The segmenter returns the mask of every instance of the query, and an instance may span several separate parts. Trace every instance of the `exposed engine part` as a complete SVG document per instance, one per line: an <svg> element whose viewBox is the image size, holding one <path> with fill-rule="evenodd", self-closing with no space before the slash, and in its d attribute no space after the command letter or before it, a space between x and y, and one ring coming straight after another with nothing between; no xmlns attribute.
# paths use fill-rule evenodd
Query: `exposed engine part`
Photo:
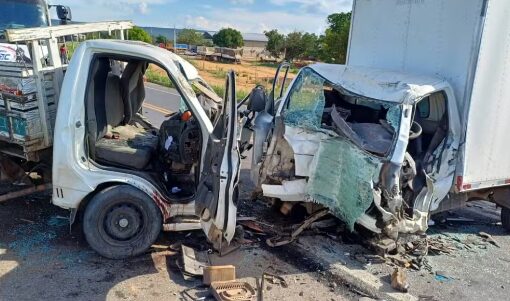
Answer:
<svg viewBox="0 0 510 301"><path fill-rule="evenodd" d="M412 203L414 196L413 181L417 175L416 164L410 154L406 152L402 166L389 162L384 164L381 170L380 181L379 186L381 190L374 190L374 203L376 207L381 215L382 231L386 236L392 239L396 239L401 228L407 226L406 219L409 216L413 216Z"/></svg>
<svg viewBox="0 0 510 301"><path fill-rule="evenodd" d="M404 158L403 164L402 164L400 180L402 189L409 187L412 191L413 189L413 180L417 174L416 164L411 155L407 152L406 151Z"/></svg>
<svg viewBox="0 0 510 301"><path fill-rule="evenodd" d="M400 174L400 184L402 192L402 197L408 213L409 214L413 211L410 211L413 206L413 201L416 194L416 191L414 183L417 175L417 170L416 163L410 154L406 151L405 155Z"/></svg>

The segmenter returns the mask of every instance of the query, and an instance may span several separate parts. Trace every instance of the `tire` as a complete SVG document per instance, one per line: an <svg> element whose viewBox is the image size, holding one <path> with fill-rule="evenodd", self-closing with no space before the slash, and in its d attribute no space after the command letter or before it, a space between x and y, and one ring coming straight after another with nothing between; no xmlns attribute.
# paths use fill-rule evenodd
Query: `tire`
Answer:
<svg viewBox="0 0 510 301"><path fill-rule="evenodd" d="M510 209L505 207L502 207L501 212L501 219L502 225L506 231L510 232Z"/></svg>
<svg viewBox="0 0 510 301"><path fill-rule="evenodd" d="M129 185L119 185L117 186L109 187L95 195L90 201L85 210L83 224L83 229L85 237L91 248L104 257L112 259L121 259L139 255L146 251L156 240L162 228L162 219L160 210L149 196L143 192Z"/></svg>

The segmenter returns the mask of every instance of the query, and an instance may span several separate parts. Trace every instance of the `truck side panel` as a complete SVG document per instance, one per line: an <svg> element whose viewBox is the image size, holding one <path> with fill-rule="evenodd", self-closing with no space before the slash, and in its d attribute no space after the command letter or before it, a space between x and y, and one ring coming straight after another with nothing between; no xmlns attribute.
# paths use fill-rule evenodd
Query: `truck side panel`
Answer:
<svg viewBox="0 0 510 301"><path fill-rule="evenodd" d="M463 100L467 89L472 81L471 77L478 47L484 0L387 0L383 1L363 0L354 0L353 17L347 64L352 65L357 65L423 74L440 76L448 81L454 89L455 96L459 100ZM463 113L463 101L457 105Z"/></svg>
<svg viewBox="0 0 510 301"><path fill-rule="evenodd" d="M510 184L510 158L509 154L510 146L510 17L510 0L490 0L488 3L479 56L472 94L467 127L463 169L463 178L459 178L459 185L462 190L466 190Z"/></svg>

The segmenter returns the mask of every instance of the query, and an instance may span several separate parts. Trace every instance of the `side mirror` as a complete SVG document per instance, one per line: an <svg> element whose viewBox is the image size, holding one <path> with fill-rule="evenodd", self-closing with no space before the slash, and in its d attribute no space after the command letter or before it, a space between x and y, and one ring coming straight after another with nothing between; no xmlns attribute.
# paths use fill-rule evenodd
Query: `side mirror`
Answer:
<svg viewBox="0 0 510 301"><path fill-rule="evenodd" d="M265 110L266 109L267 97L265 90L263 86L256 86L251 92L250 97L248 101L247 108L249 111L256 112L261 112Z"/></svg>
<svg viewBox="0 0 510 301"><path fill-rule="evenodd" d="M67 22L72 20L72 15L71 10L69 6L60 5L56 5L56 9L58 18L61 20L61 24L67 24Z"/></svg>

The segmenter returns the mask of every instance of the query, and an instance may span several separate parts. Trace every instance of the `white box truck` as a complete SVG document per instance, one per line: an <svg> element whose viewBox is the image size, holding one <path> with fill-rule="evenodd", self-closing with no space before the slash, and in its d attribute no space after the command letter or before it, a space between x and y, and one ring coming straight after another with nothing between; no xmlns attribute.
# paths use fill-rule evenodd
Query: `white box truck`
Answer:
<svg viewBox="0 0 510 301"><path fill-rule="evenodd" d="M509 145L506 132L510 125L510 30L510 2L502 0L354 0L350 38L346 65L319 63L302 68L286 91L273 96L268 105L253 106L260 109L249 128L253 133L252 177L264 196L275 198L287 203L304 202L311 206L316 203L329 208L330 212L346 222L350 229L361 226L392 240L405 233L424 233L432 213L460 207L469 200L481 199L492 201L502 207L502 223L510 230L510 158L507 154Z"/></svg>
<svg viewBox="0 0 510 301"><path fill-rule="evenodd" d="M508 153L510 145L507 131L510 126L510 44L510 2L503 0L390 0L386 1L354 0L347 64L353 66L362 66L434 76L444 79L452 86L453 93L447 101L448 110L459 116L460 122L458 151L450 163L456 167L451 171L450 186L442 201L431 207L432 211L451 208L459 205L459 200L483 199L492 200L502 207L502 221L506 228L510 228L510 185L510 157ZM433 101L429 101L428 105L422 105L422 119L434 113ZM452 107L458 108L455 113Z"/></svg>

